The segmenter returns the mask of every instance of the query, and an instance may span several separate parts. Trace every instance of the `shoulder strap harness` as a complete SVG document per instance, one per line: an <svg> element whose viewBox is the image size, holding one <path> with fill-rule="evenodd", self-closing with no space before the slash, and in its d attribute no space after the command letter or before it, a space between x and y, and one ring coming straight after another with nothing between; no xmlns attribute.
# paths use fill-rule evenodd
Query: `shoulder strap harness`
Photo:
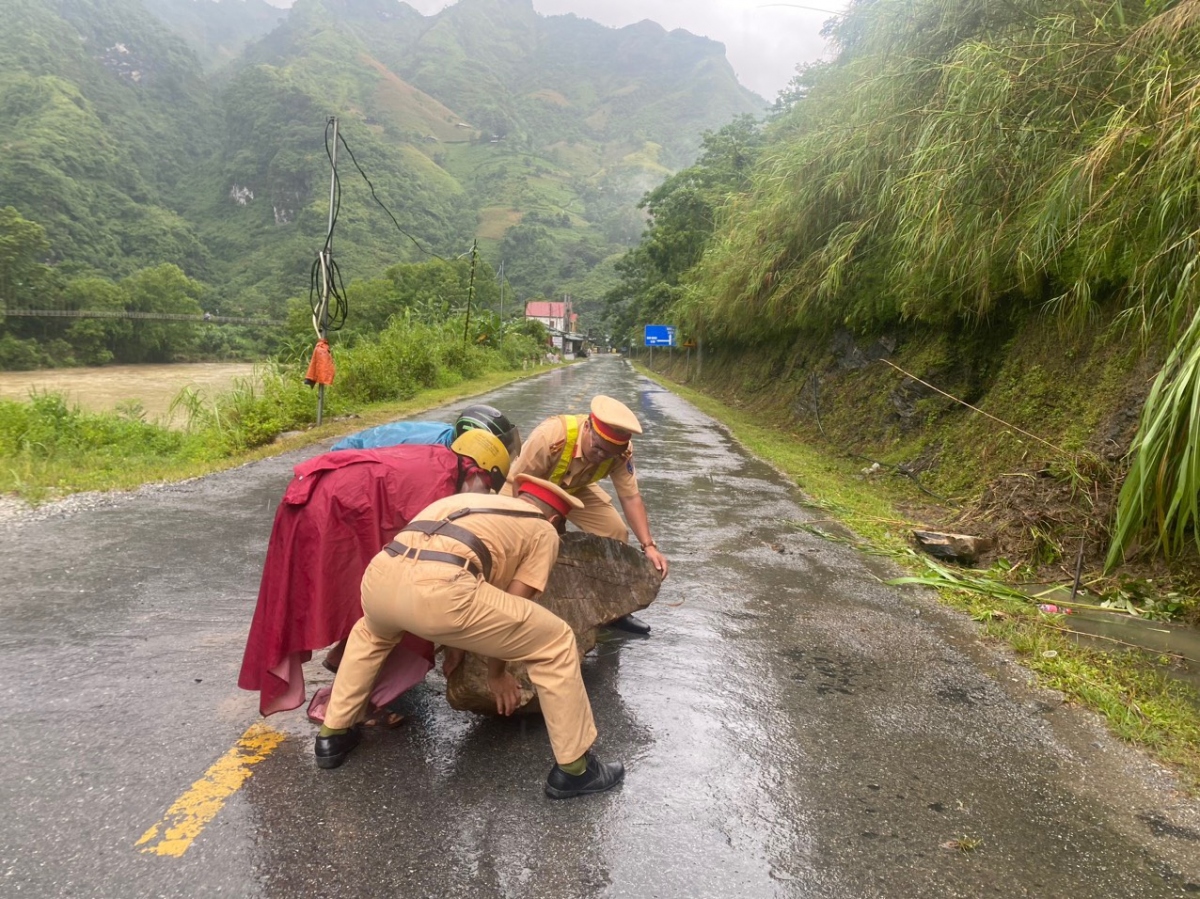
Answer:
<svg viewBox="0 0 1200 899"><path fill-rule="evenodd" d="M492 560L490 552L484 543L476 534L454 523L458 519L466 516L483 514L525 518L544 518L543 513L533 510L526 510L474 508L463 508L451 513L440 521L424 520L410 522L401 532L409 531L422 533L431 536L435 535L448 537L461 543L473 552L480 561L484 579L488 580L491 574Z"/></svg>
<svg viewBox="0 0 1200 899"><path fill-rule="evenodd" d="M566 439L559 459L549 478L552 483L561 486L561 482L574 458L576 445L578 441L580 428L579 423L580 416L572 415L561 415L560 418L563 422L566 429ZM564 488L570 493L575 494L585 486L600 481L609 474L616 460L615 458L610 458L602 462L586 483L577 485L571 488Z"/></svg>

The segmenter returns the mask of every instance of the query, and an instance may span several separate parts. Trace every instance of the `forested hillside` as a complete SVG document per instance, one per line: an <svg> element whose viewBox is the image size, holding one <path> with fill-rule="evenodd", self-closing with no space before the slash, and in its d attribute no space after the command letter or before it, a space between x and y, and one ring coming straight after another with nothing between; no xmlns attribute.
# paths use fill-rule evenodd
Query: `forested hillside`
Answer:
<svg viewBox="0 0 1200 899"><path fill-rule="evenodd" d="M121 279L166 265L188 285L189 302L159 304L160 310L279 320L308 289L310 267L327 229L332 115L339 119L340 202L334 248L343 279L375 278L391 265L462 255L477 238L488 278L502 267L509 301L570 293L595 322L614 277L611 263L639 237L643 224L636 200L696 154L703 132L766 104L738 85L718 43L651 25L612 30L574 16L540 17L529 0L464 0L428 18L397 0L300 0L287 12L248 0L0 0L0 118L7 134L0 160L0 207L14 230L0 282L6 309L77 309L102 293L113 308L129 308ZM12 314L0 325L0 365L17 366L121 359L111 322L32 321ZM189 344L184 355L235 353L269 346L279 332L230 330ZM185 348L165 346L158 355L178 359Z"/></svg>
<svg viewBox="0 0 1200 899"><path fill-rule="evenodd" d="M1071 559L1082 538L1090 565L1115 564L1147 548L1194 561L1199 531L1200 359L1200 211L1195 161L1200 157L1200 3L1195 0L1013 0L857 0L829 26L837 56L802 72L786 95L787 109L763 131L726 129L697 165L676 175L649 199L654 221L644 243L620 263L622 282L609 299L625 322L672 321L706 348L704 381L839 451L882 460L971 505L960 525L1003 531L1024 561ZM1006 422L991 421L962 404L967 402ZM1029 482L996 479L1032 471Z"/></svg>
<svg viewBox="0 0 1200 899"><path fill-rule="evenodd" d="M65 262L113 275L123 275L147 264L174 263L200 277L208 273L209 253L196 234L195 225L178 215L180 179L209 160L216 151L221 115L193 53L161 23L145 14L138 0L4 0L0 5L0 122L5 130L0 158L0 206L12 206L45 229L51 241L50 262Z"/></svg>

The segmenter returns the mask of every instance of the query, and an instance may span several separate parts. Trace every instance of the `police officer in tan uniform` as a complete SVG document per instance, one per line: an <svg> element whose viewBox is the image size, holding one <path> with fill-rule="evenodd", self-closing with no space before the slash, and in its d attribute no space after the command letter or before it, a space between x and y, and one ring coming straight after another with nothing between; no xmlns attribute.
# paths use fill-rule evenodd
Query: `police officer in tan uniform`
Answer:
<svg viewBox="0 0 1200 899"><path fill-rule="evenodd" d="M516 474L528 474L551 481L582 501L583 508L570 513L568 519L586 532L626 542L630 528L647 556L664 579L668 573L668 562L651 535L646 508L638 487L633 457L632 435L642 433L641 425L632 411L622 403L608 396L598 395L592 399L589 415L561 415L545 420L534 429L522 446L519 456L512 463L509 480L502 492L510 495ZM630 614L611 624L636 633L649 633L651 627ZM596 483L606 477L610 478L629 528L615 510L607 492Z"/></svg>
<svg viewBox="0 0 1200 899"><path fill-rule="evenodd" d="M554 799L604 791L621 782L625 773L621 763L601 763L590 750L596 735L590 704L582 681L575 635L563 620L531 600L544 589L559 552L559 534L568 514L583 508L581 502L547 481L523 475L517 485L517 496L459 495L432 502L369 565L362 581L363 616L351 632L314 752L320 768L338 768L359 741L358 728L375 678L385 658L406 632L448 646L487 657L488 681L500 714L510 715L520 703L519 683L506 670L506 662L526 662L530 679L536 687L556 761L544 789Z"/></svg>

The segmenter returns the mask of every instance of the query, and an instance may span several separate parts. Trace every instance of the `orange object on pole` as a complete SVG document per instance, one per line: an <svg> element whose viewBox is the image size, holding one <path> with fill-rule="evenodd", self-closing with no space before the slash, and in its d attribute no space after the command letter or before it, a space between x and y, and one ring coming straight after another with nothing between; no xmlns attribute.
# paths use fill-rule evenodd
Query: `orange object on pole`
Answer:
<svg viewBox="0 0 1200 899"><path fill-rule="evenodd" d="M335 368L328 341L322 337L317 343L312 356L304 379L306 384L311 387L317 384L326 385L332 385L335 374Z"/></svg>

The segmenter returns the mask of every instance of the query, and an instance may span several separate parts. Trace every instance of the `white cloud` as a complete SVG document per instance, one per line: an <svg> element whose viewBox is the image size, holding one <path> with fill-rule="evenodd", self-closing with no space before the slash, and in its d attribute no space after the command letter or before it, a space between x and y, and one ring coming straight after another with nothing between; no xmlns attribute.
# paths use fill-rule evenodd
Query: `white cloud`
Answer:
<svg viewBox="0 0 1200 899"><path fill-rule="evenodd" d="M797 64L817 60L825 50L825 43L819 32L830 14L806 7L810 1L799 4L765 2L761 0L533 0L535 8L544 15L571 12L607 25L619 27L649 18L669 30L679 28L724 43L729 60L741 82L771 101L793 75ZM816 0L811 6L832 10L840 8L844 0Z"/></svg>
<svg viewBox="0 0 1200 899"><path fill-rule="evenodd" d="M724 43L729 60L741 82L771 101L792 77L797 64L814 61L825 53L825 42L819 33L824 23L846 7L846 0L799 0L795 2L767 2L763 0L533 0L535 9L545 15L572 13L612 27L621 27L649 18L669 30L679 28ZM446 0L405 0L424 15L430 15L452 4ZM283 7L291 6L292 0L267 0L272 4Z"/></svg>

